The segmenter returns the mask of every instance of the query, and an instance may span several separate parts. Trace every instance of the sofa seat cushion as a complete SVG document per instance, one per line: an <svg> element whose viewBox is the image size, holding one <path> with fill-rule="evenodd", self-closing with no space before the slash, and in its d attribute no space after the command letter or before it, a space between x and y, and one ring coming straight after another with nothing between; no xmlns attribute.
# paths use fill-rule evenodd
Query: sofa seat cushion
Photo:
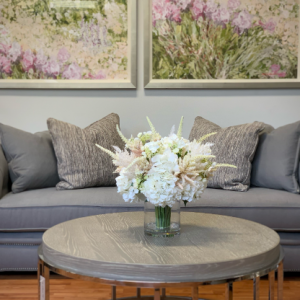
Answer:
<svg viewBox="0 0 300 300"><path fill-rule="evenodd" d="M43 231L59 223L73 219L92 215L131 211L142 211L144 206L142 202L136 203L126 203L118 193L116 187L99 187L79 190L68 190L58 191L54 188L27 191L17 194L9 193L0 200L0 231L4 232L11 231L15 232L30 231ZM229 191L218 189L206 189L201 200L196 202L188 203L187 208L183 207L182 211L190 211L220 214L242 218L261 223L276 230L291 232L296 231L300 231L300 196L289 192L262 188L252 188L247 192L241 192Z"/></svg>

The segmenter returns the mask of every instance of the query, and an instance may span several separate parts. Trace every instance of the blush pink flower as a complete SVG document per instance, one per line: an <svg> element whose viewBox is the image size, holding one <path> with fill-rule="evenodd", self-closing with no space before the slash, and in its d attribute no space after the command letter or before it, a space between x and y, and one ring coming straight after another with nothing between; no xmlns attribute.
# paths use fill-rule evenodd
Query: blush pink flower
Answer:
<svg viewBox="0 0 300 300"><path fill-rule="evenodd" d="M232 22L232 25L237 27L237 28L239 31L239 33L243 33L246 30L252 27L252 17L249 13L248 11L244 10L242 12L236 13Z"/></svg>
<svg viewBox="0 0 300 300"><path fill-rule="evenodd" d="M206 3L205 7L205 11L204 11L207 16L210 17L211 17L211 15L217 11L218 7L218 5L212 0L208 0Z"/></svg>
<svg viewBox="0 0 300 300"><path fill-rule="evenodd" d="M72 80L81 79L82 77L81 72L81 68L79 67L77 63L73 62L73 63L66 67L62 75L64 79L74 79Z"/></svg>
<svg viewBox="0 0 300 300"><path fill-rule="evenodd" d="M97 80L106 79L106 74L101 70L95 75L89 74L89 78L92 79Z"/></svg>
<svg viewBox="0 0 300 300"><path fill-rule="evenodd" d="M49 76L56 77L60 74L60 65L58 61L57 61L55 57L52 57L46 64L43 68L44 72L45 73Z"/></svg>
<svg viewBox="0 0 300 300"><path fill-rule="evenodd" d="M10 74L11 72L11 62L4 56L0 56L0 71L6 73L6 74Z"/></svg>
<svg viewBox="0 0 300 300"><path fill-rule="evenodd" d="M186 10L188 6L190 6L192 4L193 0L173 0L174 4L175 4L182 10Z"/></svg>
<svg viewBox="0 0 300 300"><path fill-rule="evenodd" d="M71 56L67 50L67 49L63 47L63 48L60 49L57 55L57 59L62 63L63 63L67 62L70 58Z"/></svg>
<svg viewBox="0 0 300 300"><path fill-rule="evenodd" d="M282 71L281 68L281 66L277 64L273 64L270 68L270 70L271 72L263 74L263 75L267 76L271 78L285 78L286 76L286 71Z"/></svg>
<svg viewBox="0 0 300 300"><path fill-rule="evenodd" d="M225 8L218 8L211 16L212 20L218 24L223 25L229 23L230 18L230 14L228 10Z"/></svg>
<svg viewBox="0 0 300 300"><path fill-rule="evenodd" d="M43 51L41 48L37 53L36 55L35 66L38 70L43 71L45 74L46 72L45 68L48 60L47 56L45 56Z"/></svg>
<svg viewBox="0 0 300 300"><path fill-rule="evenodd" d="M195 0L193 3L192 8L191 6L191 11L194 18L195 19L199 19L199 17L203 17L204 13L204 11L206 7L205 3L201 0Z"/></svg>
<svg viewBox="0 0 300 300"><path fill-rule="evenodd" d="M229 0L227 5L228 5L229 12L230 10L231 12L234 11L240 7L241 3L239 0Z"/></svg>
<svg viewBox="0 0 300 300"><path fill-rule="evenodd" d="M7 56L12 62L16 62L20 56L21 56L22 52L21 46L17 42L13 42L8 52Z"/></svg>
<svg viewBox="0 0 300 300"><path fill-rule="evenodd" d="M271 71L275 73L279 72L281 68L281 66L276 64L273 64L270 68Z"/></svg>
<svg viewBox="0 0 300 300"><path fill-rule="evenodd" d="M179 7L169 2L167 3L166 4L166 16L169 20L179 22L181 21L181 11Z"/></svg>
<svg viewBox="0 0 300 300"><path fill-rule="evenodd" d="M27 73L30 69L34 69L35 56L30 49L27 49L23 54L21 62L23 68Z"/></svg>
<svg viewBox="0 0 300 300"><path fill-rule="evenodd" d="M270 19L269 20L269 21L265 23L265 24L260 21L259 22L259 23L265 31L266 30L267 30L273 33L275 31L277 24L272 18Z"/></svg>
<svg viewBox="0 0 300 300"><path fill-rule="evenodd" d="M172 21L180 22L181 20L181 16L180 18L181 13L181 9L170 0L153 0L152 5L152 18L153 26L155 26L157 20L164 20L168 19Z"/></svg>
<svg viewBox="0 0 300 300"><path fill-rule="evenodd" d="M11 47L11 45L3 43L0 43L0 53L5 54L3 55L8 55L9 51Z"/></svg>

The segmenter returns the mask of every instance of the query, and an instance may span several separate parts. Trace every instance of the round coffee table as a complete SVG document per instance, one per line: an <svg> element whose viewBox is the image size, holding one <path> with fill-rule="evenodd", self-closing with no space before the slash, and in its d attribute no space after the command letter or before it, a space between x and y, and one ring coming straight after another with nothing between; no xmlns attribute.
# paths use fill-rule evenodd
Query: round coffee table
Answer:
<svg viewBox="0 0 300 300"><path fill-rule="evenodd" d="M87 217L73 220L55 226L45 232L43 236L43 242L39 249L39 256L38 279L41 275L45 278L46 300L49 300L49 271L71 278L87 280L112 285L112 299L116 300L116 286L132 286L137 287L137 296L129 299L136 299L151 300L153 296L141 297L139 288L148 287L154 288L154 300L162 298L174 299L179 297L166 297L165 288L170 287L191 287L193 300L198 300L198 289L200 285L215 284L226 284L226 299L233 299L232 282L250 279L254 281L254 299L259 299L259 284L261 276L269 274L269 299L274 300L275 273L276 269L278 273L278 300L283 300L283 252L280 246L280 238L276 232L257 223L237 218L210 214L194 213L181 213L181 235L171 238L152 237L144 235L143 221L144 217L142 212L128 212Z"/></svg>

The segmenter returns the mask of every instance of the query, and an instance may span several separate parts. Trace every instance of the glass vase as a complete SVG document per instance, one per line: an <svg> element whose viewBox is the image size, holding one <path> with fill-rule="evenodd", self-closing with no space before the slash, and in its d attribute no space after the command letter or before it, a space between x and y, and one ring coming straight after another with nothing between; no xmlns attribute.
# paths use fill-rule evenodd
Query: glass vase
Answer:
<svg viewBox="0 0 300 300"><path fill-rule="evenodd" d="M163 207L155 206L151 203L146 200L144 207L144 230L145 234L150 236L165 237L173 237L180 234L180 202L178 201L175 202L172 207L168 206Z"/></svg>

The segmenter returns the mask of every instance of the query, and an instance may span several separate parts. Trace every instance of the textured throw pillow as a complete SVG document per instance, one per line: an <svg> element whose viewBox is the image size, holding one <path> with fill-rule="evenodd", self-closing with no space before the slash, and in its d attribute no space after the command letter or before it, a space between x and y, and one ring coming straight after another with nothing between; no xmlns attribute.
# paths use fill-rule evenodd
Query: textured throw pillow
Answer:
<svg viewBox="0 0 300 300"><path fill-rule="evenodd" d="M117 146L124 149L124 144L117 132L116 125L119 124L119 116L116 114L111 114L83 129L67 123L50 118L47 122L49 130L51 134L58 163L58 171L61 182L56 185L58 190L73 189L101 186L111 186L115 185L115 176L113 173L115 168L110 157L95 146L96 143L108 149L113 150L112 146Z"/></svg>
<svg viewBox="0 0 300 300"><path fill-rule="evenodd" d="M10 177L12 182L12 193L18 193L27 190L45 188L50 187L54 187L59 181L57 169L57 163L52 143L51 137L48 131L33 134L6 125L0 124L1 143L4 154L8 163Z"/></svg>
<svg viewBox="0 0 300 300"><path fill-rule="evenodd" d="M300 145L300 121L298 122L280 127L268 134L263 134L260 140L255 157L253 161L253 167L251 180L251 184L255 186L281 190L285 190L290 192L299 194L299 167Z"/></svg>
<svg viewBox="0 0 300 300"><path fill-rule="evenodd" d="M226 167L219 168L214 174L213 178L209 180L208 187L215 188L221 188L226 190L241 191L247 191L250 185L251 165L257 146L260 133L265 129L265 124L260 122L223 128L201 117L196 117L193 127L190 134L190 140L198 139L205 135L214 132L218 133L206 139L206 142L210 142L214 143L212 150L212 154L216 156L216 161L219 163L225 163L235 165L238 169Z"/></svg>
<svg viewBox="0 0 300 300"><path fill-rule="evenodd" d="M8 175L8 166L3 152L0 144L0 199L6 194L8 193L8 184L9 180Z"/></svg>

